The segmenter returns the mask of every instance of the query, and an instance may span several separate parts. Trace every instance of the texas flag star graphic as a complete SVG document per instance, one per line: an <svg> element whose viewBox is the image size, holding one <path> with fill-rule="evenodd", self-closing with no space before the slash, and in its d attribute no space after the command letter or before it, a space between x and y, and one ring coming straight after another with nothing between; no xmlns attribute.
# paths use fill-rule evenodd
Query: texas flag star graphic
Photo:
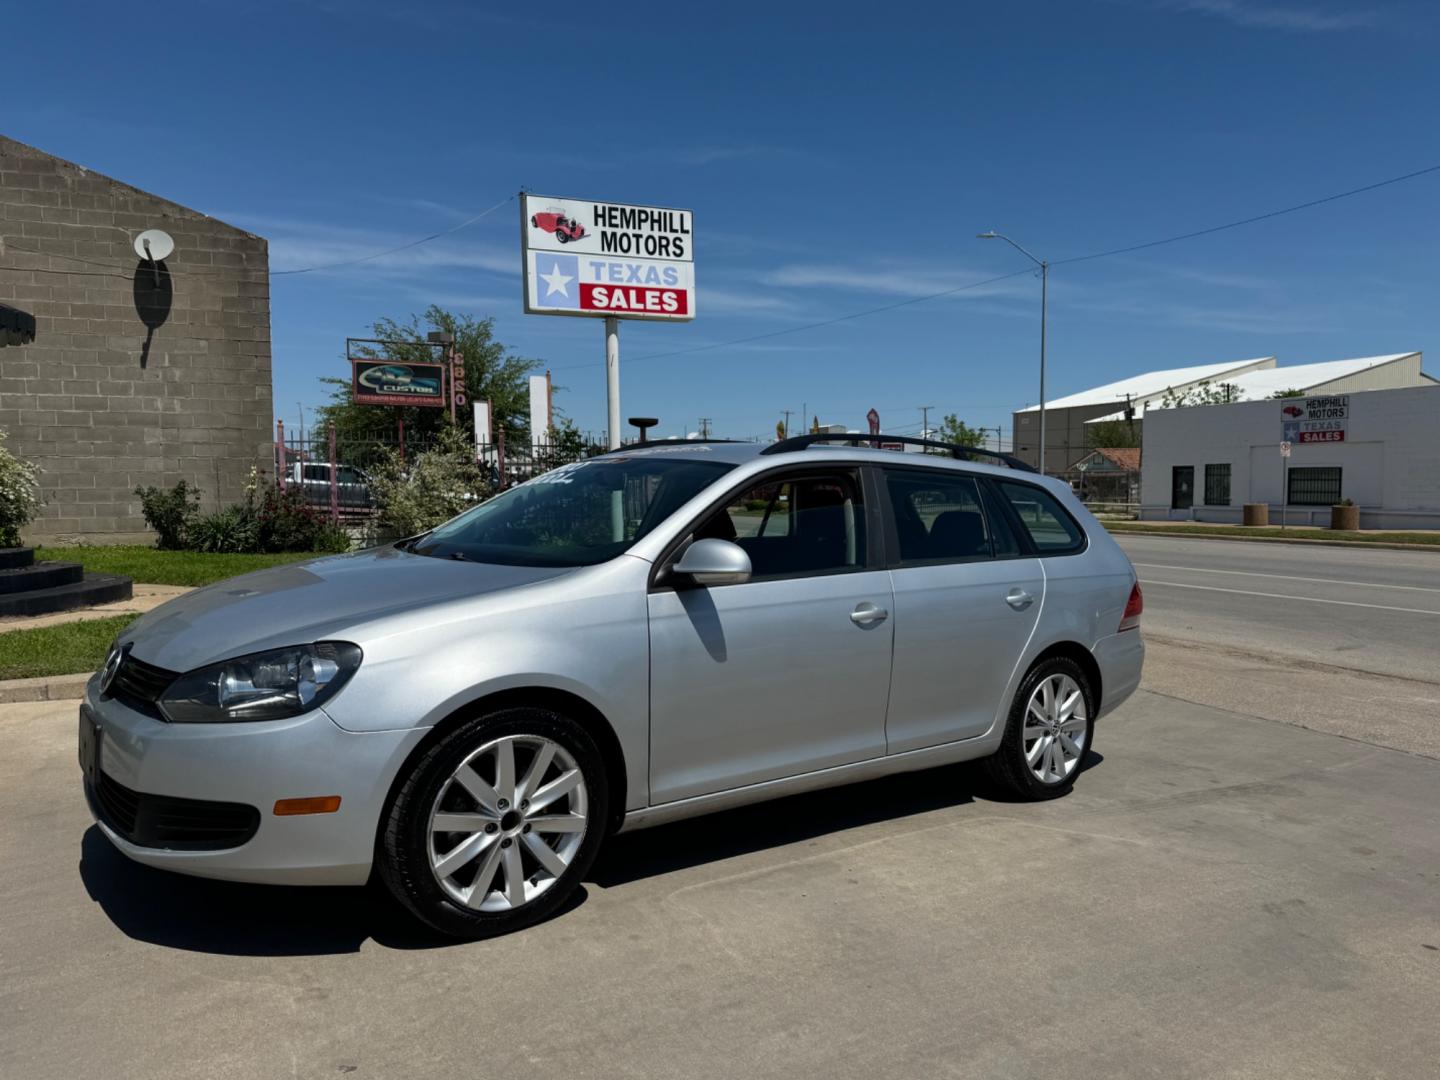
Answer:
<svg viewBox="0 0 1440 1080"><path fill-rule="evenodd" d="M573 255L554 255L547 253L537 256L538 299L541 304L548 307L579 308L579 258Z"/></svg>

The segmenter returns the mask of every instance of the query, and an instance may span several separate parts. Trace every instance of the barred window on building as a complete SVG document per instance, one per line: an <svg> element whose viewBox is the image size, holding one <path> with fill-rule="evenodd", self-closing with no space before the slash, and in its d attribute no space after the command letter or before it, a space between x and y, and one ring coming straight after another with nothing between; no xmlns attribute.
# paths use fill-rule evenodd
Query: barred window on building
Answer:
<svg viewBox="0 0 1440 1080"><path fill-rule="evenodd" d="M1205 469L1205 506L1229 506L1231 499L1231 464L1206 464Z"/></svg>
<svg viewBox="0 0 1440 1080"><path fill-rule="evenodd" d="M1341 479L1342 471L1340 467L1294 467L1288 470L1287 501L1290 505L1303 506L1333 506L1341 501Z"/></svg>

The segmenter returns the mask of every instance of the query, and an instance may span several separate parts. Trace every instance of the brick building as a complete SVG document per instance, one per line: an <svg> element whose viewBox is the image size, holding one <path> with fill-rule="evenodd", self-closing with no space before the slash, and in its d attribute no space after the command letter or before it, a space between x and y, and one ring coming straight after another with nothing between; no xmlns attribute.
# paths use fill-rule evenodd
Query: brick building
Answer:
<svg viewBox="0 0 1440 1080"><path fill-rule="evenodd" d="M0 304L34 315L34 341L0 349L0 425L8 434L10 451L41 466L44 513L25 533L28 542L82 538L104 542L144 542L150 538L133 492L137 485L171 485L182 478L202 488L206 506L238 499L251 467L273 468L270 433L272 418L268 253L265 239L0 135ZM174 240L174 253L154 264L138 257L132 244L146 229L161 229Z"/></svg>

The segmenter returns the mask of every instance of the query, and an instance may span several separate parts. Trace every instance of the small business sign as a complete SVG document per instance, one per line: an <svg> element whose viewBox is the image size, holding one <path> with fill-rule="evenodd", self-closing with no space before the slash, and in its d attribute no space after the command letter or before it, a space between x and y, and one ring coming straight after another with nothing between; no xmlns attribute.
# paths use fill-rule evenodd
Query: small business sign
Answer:
<svg viewBox="0 0 1440 1080"><path fill-rule="evenodd" d="M1282 437L1286 442L1313 443L1333 443L1345 441L1348 424L1348 395L1331 395L1318 397L1282 399Z"/></svg>
<svg viewBox="0 0 1440 1080"><path fill-rule="evenodd" d="M440 363L406 362L379 359L375 360L352 359L352 394L354 403L362 404L443 407L447 404L444 392L444 365Z"/></svg>
<svg viewBox="0 0 1440 1080"><path fill-rule="evenodd" d="M692 212L686 210L600 202L523 194L520 200L525 313L685 322L695 317L695 295Z"/></svg>

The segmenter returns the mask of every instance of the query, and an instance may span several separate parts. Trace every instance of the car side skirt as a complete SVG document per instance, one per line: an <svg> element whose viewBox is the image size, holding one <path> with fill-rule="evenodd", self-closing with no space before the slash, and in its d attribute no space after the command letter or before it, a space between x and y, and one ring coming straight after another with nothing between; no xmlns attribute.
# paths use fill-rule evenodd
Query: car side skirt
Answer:
<svg viewBox="0 0 1440 1080"><path fill-rule="evenodd" d="M987 756L998 747L1000 732L991 730L982 736L862 761L634 810L626 814L619 832L628 832L751 804L816 790L874 779L889 775L920 770Z"/></svg>

